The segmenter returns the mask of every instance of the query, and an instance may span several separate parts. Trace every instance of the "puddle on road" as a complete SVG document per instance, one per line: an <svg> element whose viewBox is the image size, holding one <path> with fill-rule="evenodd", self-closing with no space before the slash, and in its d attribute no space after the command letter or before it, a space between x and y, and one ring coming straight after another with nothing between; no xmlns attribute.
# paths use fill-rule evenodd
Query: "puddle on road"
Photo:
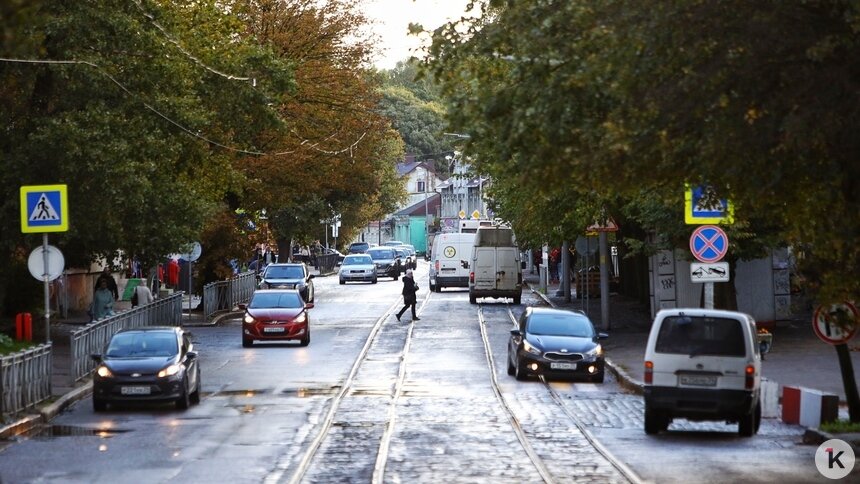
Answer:
<svg viewBox="0 0 860 484"><path fill-rule="evenodd" d="M74 437L81 436L95 436L104 439L112 437L114 435L128 432L131 430L111 428L104 429L66 425L38 425L26 432L10 438L13 439L27 438L38 439L44 439L70 436Z"/></svg>

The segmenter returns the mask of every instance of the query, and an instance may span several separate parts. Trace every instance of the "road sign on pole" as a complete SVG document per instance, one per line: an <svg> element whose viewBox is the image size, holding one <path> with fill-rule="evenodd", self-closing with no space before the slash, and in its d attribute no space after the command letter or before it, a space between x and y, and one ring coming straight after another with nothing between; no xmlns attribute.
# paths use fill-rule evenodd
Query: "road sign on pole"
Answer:
<svg viewBox="0 0 860 484"><path fill-rule="evenodd" d="M21 229L22 233L34 233L63 232L68 231L67 185L57 185L20 186L20 201Z"/></svg>
<svg viewBox="0 0 860 484"><path fill-rule="evenodd" d="M721 228L711 225L704 225L696 229L691 236L690 241L690 249L694 257L701 262L706 264L720 261L726 255L728 248L728 238L725 232Z"/></svg>
<svg viewBox="0 0 860 484"><path fill-rule="evenodd" d="M721 282L729 282L730 278L729 269L729 264L726 262L719 262L708 264L700 263L691 263L690 267L691 275L691 282L696 283Z"/></svg>
<svg viewBox="0 0 860 484"><path fill-rule="evenodd" d="M817 336L825 342L834 345L843 344L853 337L857 329L858 321L860 321L860 314L855 306L847 301L826 306L822 305L817 308L813 317L813 329Z"/></svg>
<svg viewBox="0 0 860 484"><path fill-rule="evenodd" d="M712 186L701 186L693 187L688 185L685 195L685 224L732 224L734 211L731 202L727 199L719 198Z"/></svg>

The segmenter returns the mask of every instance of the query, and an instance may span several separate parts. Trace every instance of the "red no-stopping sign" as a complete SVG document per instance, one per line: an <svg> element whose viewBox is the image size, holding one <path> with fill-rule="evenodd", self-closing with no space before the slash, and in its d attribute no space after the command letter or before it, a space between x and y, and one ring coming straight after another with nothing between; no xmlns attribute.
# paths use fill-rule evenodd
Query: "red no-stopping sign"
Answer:
<svg viewBox="0 0 860 484"><path fill-rule="evenodd" d="M705 225L697 228L690 237L690 249L694 257L701 262L707 264L720 261L726 255L728 248L728 238L725 232L719 227L712 225Z"/></svg>

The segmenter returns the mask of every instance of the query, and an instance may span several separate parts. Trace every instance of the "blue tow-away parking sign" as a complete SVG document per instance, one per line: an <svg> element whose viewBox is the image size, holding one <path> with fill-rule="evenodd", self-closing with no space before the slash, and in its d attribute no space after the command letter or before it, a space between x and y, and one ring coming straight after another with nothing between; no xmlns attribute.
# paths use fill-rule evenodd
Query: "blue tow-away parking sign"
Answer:
<svg viewBox="0 0 860 484"><path fill-rule="evenodd" d="M57 185L21 186L20 191L21 217L21 229L23 233L64 232L68 230L67 185Z"/></svg>

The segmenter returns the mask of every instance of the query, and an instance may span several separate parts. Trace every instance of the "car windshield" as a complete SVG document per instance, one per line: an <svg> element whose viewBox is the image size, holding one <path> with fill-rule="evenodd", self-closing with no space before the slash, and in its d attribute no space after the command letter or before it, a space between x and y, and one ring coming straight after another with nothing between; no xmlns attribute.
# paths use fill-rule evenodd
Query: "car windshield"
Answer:
<svg viewBox="0 0 860 484"><path fill-rule="evenodd" d="M252 309L281 308L301 308L305 305L297 292L284 292L262 293L255 293L248 307Z"/></svg>
<svg viewBox="0 0 860 484"><path fill-rule="evenodd" d="M167 357L176 355L178 350L177 339L173 332L129 332L117 333L111 340L106 352L106 357L117 358L144 357Z"/></svg>
<svg viewBox="0 0 860 484"><path fill-rule="evenodd" d="M557 336L562 336L592 338L594 335L594 330L592 325L589 320L584 317L564 314L533 314L529 319L527 326L527 332L534 335Z"/></svg>
<svg viewBox="0 0 860 484"><path fill-rule="evenodd" d="M402 257L406 257L408 254L406 250L404 249L396 249L397 254L401 256Z"/></svg>
<svg viewBox="0 0 860 484"><path fill-rule="evenodd" d="M376 250L369 250L367 255L370 255L373 260L390 259L394 259L395 255L394 251L390 249L380 249Z"/></svg>
<svg viewBox="0 0 860 484"><path fill-rule="evenodd" d="M372 264L372 258L369 256L365 256L361 257L348 257L344 259L343 265L367 265Z"/></svg>
<svg viewBox="0 0 860 484"><path fill-rule="evenodd" d="M265 278L276 279L300 279L304 277L304 272L301 266L270 266L265 273Z"/></svg>
<svg viewBox="0 0 860 484"><path fill-rule="evenodd" d="M732 318L673 316L664 319L660 329L654 351L661 353L680 354L692 356L702 355L744 357L746 350L742 322Z"/></svg>

